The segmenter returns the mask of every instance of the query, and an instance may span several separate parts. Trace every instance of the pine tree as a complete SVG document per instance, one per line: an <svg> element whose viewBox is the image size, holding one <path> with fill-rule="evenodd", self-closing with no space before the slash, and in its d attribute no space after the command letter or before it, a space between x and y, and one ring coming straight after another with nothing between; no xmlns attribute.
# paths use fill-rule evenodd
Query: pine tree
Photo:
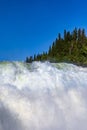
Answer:
<svg viewBox="0 0 87 130"><path fill-rule="evenodd" d="M27 56L26 58L26 63L30 62L29 61L29 58Z"/></svg>
<svg viewBox="0 0 87 130"><path fill-rule="evenodd" d="M61 34L59 32L58 36L58 40L61 40Z"/></svg>
<svg viewBox="0 0 87 130"><path fill-rule="evenodd" d="M79 27L78 32L78 41L81 41L81 29Z"/></svg>
<svg viewBox="0 0 87 130"><path fill-rule="evenodd" d="M34 61L36 61L36 55L34 53Z"/></svg>
<svg viewBox="0 0 87 130"><path fill-rule="evenodd" d="M51 56L52 50L52 49L50 45L48 52L48 56Z"/></svg>
<svg viewBox="0 0 87 130"><path fill-rule="evenodd" d="M86 43L86 38L85 31L86 30L82 29L82 35L81 39L82 41L82 45L85 41Z"/></svg>
<svg viewBox="0 0 87 130"><path fill-rule="evenodd" d="M77 41L77 28L75 28L72 34L72 40Z"/></svg>
<svg viewBox="0 0 87 130"><path fill-rule="evenodd" d="M66 30L64 30L64 39L66 42L66 38L67 34Z"/></svg>

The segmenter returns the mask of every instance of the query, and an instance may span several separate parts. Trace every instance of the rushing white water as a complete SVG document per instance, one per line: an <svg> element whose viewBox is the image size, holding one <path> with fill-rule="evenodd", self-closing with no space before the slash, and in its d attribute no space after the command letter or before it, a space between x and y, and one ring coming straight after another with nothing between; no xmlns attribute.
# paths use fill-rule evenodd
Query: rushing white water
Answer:
<svg viewBox="0 0 87 130"><path fill-rule="evenodd" d="M52 64L47 62L45 63L35 62L31 64L27 64L19 62L1 62L0 65L0 130L87 130L87 68L78 67L74 65L70 64L62 63L58 63Z"/></svg>

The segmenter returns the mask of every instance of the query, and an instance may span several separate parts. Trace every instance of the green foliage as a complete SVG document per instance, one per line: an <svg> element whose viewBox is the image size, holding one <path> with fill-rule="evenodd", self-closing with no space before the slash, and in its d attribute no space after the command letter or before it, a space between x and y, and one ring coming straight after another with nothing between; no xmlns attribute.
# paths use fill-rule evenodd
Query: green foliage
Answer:
<svg viewBox="0 0 87 130"><path fill-rule="evenodd" d="M26 62L29 63L31 63L33 61L42 61L49 60L51 62L70 62L82 65L86 64L87 66L87 38L85 34L85 30L84 29L80 29L79 27L79 29L75 28L72 32L64 30L64 37L62 38L60 33L58 34L58 38L56 38L56 39L53 43L51 47L50 45L48 52L43 52L42 54L34 55L33 57L31 56L26 58Z"/></svg>

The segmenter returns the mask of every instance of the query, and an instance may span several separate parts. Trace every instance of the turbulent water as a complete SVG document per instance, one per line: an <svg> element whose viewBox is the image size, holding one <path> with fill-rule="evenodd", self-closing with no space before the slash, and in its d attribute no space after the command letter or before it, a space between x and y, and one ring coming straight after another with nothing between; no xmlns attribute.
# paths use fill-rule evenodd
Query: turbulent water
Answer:
<svg viewBox="0 0 87 130"><path fill-rule="evenodd" d="M78 67L74 65L65 63L58 63L52 64L48 62L43 63L39 62L35 62L31 64L27 64L20 62L1 62L0 65L0 130L87 130L87 68Z"/></svg>

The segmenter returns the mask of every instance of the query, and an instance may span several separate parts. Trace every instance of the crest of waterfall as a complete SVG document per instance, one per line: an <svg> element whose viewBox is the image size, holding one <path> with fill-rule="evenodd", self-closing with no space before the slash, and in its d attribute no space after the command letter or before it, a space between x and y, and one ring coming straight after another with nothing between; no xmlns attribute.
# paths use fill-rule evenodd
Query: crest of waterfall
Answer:
<svg viewBox="0 0 87 130"><path fill-rule="evenodd" d="M47 62L43 63L39 62L33 62L32 64L28 64L20 62L1 62L0 65L0 130L87 130L87 68L79 67L72 64L62 63L51 63Z"/></svg>

